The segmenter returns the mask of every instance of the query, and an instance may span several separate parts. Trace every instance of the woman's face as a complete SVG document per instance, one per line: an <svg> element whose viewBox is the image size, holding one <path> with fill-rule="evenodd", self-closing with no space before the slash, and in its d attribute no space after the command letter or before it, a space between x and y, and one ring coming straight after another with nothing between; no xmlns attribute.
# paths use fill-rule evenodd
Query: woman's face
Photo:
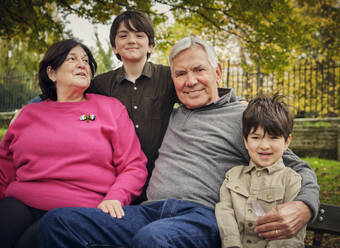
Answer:
<svg viewBox="0 0 340 248"><path fill-rule="evenodd" d="M47 73L50 79L56 84L58 100L65 95L75 94L83 95L84 91L89 87L91 79L91 72L89 64L89 59L85 51L82 47L78 45L70 50L64 62L55 70L50 67L47 68Z"/></svg>

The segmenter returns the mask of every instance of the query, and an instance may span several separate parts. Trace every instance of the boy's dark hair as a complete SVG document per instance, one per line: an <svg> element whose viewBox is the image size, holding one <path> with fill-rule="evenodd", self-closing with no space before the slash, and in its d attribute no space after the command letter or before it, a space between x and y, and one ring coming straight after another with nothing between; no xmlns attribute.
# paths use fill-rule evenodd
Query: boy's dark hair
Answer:
<svg viewBox="0 0 340 248"><path fill-rule="evenodd" d="M286 141L293 129L294 117L287 104L283 100L283 96L276 94L272 97L264 95L260 95L250 101L246 109L243 113L242 124L243 137L247 139L252 129L254 129L253 132L255 132L260 125L264 130L264 134L268 133L270 135L279 136L283 136Z"/></svg>
<svg viewBox="0 0 340 248"><path fill-rule="evenodd" d="M79 45L83 48L87 55L89 60L89 64L91 72L91 76L93 77L95 73L97 68L97 64L91 52L88 47L81 43L73 39L66 39L68 40L63 40L55 43L49 47L42 60L39 65L39 85L43 94L40 95L43 100L50 99L56 101L57 99L56 87L54 82L50 79L47 73L47 69L50 65L53 70L58 69L64 62L71 49Z"/></svg>
<svg viewBox="0 0 340 248"><path fill-rule="evenodd" d="M112 47L115 47L115 38L117 34L118 28L123 21L126 27L129 31L131 31L144 32L147 36L149 41L149 45L155 46L154 37L154 30L152 22L149 19L145 14L139 11L133 10L129 10L122 13L115 18L111 26L110 35L110 42ZM121 56L117 53L116 56L119 60L121 60ZM151 54L152 53L148 53L146 58L149 58Z"/></svg>

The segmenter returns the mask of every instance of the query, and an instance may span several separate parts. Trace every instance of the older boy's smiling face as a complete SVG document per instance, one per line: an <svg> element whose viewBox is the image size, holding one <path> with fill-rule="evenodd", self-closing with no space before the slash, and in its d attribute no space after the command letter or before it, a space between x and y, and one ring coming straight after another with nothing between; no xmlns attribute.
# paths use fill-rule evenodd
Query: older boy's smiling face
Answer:
<svg viewBox="0 0 340 248"><path fill-rule="evenodd" d="M192 109L198 108L211 103L215 101L219 98L218 93L218 84L221 78L221 67L213 68L208 59L206 51L200 45L194 45L194 46L183 51L174 57L172 68L172 76L177 95L179 99L187 108Z"/></svg>
<svg viewBox="0 0 340 248"><path fill-rule="evenodd" d="M149 44L149 40L146 33L137 31L131 31L126 27L124 22L121 22L118 29L117 34L115 38L115 46L113 50L115 54L119 54L121 57L123 62L133 62L146 61L148 53L151 53L153 46ZM130 22L130 26L134 29L133 25Z"/></svg>
<svg viewBox="0 0 340 248"><path fill-rule="evenodd" d="M283 136L274 136L267 133L264 136L264 129L260 126L254 131L252 127L247 139L248 140L244 139L245 145L252 160L258 167L267 167L273 164L277 161L282 157L283 153L288 147L291 139L291 135L290 134L286 141Z"/></svg>

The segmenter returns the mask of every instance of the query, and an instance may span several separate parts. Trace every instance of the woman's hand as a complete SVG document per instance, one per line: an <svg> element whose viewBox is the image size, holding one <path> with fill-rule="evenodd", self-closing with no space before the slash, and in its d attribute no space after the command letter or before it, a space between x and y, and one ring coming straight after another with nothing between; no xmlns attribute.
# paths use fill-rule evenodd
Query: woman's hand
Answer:
<svg viewBox="0 0 340 248"><path fill-rule="evenodd" d="M122 218L124 215L124 210L123 210L121 202L117 200L104 200L99 204L97 208L101 209L103 212L108 213L114 218Z"/></svg>

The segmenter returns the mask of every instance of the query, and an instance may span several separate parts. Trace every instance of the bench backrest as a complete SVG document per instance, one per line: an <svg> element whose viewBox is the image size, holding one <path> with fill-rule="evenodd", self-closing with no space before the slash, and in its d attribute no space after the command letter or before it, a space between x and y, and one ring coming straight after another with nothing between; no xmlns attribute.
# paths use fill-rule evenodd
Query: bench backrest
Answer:
<svg viewBox="0 0 340 248"><path fill-rule="evenodd" d="M322 237L323 239L322 235L325 233L336 235L340 235L340 206L331 205L327 204L321 204L320 207L319 213L316 220L312 223L307 226L307 229L312 231L314 232L313 247L321 247Z"/></svg>

